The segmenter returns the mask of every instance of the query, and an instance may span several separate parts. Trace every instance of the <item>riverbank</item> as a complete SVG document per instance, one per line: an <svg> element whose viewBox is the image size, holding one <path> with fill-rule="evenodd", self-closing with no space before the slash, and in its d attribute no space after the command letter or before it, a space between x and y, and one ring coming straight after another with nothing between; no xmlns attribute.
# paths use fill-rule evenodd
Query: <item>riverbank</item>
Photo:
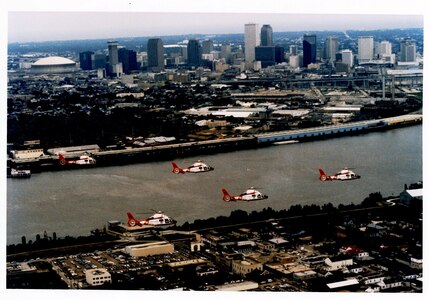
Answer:
<svg viewBox="0 0 429 300"><path fill-rule="evenodd" d="M370 132L387 130L401 127L414 125L422 123L423 115L405 115L397 117L366 121L346 123L342 124L302 129L277 132L271 132L249 136L245 136L203 141L161 145L138 148L132 148L103 151L99 151L87 154L96 160L96 164L61 164L60 159L56 156L44 156L34 159L8 160L8 168L28 169L35 173L46 171L62 170L76 168L98 167L168 160L184 157L213 154L227 152L249 149L274 145L284 142L292 141L303 142L360 134L364 134Z"/></svg>

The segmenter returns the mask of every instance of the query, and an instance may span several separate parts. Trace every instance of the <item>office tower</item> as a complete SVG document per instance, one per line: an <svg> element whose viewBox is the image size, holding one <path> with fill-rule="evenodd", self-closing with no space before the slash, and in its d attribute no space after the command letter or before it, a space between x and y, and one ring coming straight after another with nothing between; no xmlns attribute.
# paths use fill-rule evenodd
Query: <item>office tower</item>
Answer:
<svg viewBox="0 0 429 300"><path fill-rule="evenodd" d="M394 64L396 59L395 53L394 55L392 52L392 45L390 42L386 41L383 41L378 44L377 58L381 59L386 63Z"/></svg>
<svg viewBox="0 0 429 300"><path fill-rule="evenodd" d="M91 70L92 68L92 57L94 53L95 52L89 51L84 51L86 52L81 52L79 55L80 68L83 70Z"/></svg>
<svg viewBox="0 0 429 300"><path fill-rule="evenodd" d="M325 45L325 57L328 61L332 63L334 60L335 62L335 54L338 52L339 46L338 38L335 36L329 36L326 38Z"/></svg>
<svg viewBox="0 0 429 300"><path fill-rule="evenodd" d="M118 59L121 64L122 62L123 73L128 74L132 71L138 70L139 69L137 63L137 54L135 51L126 49L127 48L120 48L118 51Z"/></svg>
<svg viewBox="0 0 429 300"><path fill-rule="evenodd" d="M221 58L224 58L226 63L230 63L231 62L232 54L231 49L231 45L222 45L221 48Z"/></svg>
<svg viewBox="0 0 429 300"><path fill-rule="evenodd" d="M263 46L273 46L273 31L271 26L269 25L263 25L261 29L260 39L260 45Z"/></svg>
<svg viewBox="0 0 429 300"><path fill-rule="evenodd" d="M391 55L392 53L392 44L390 42L386 41L381 41L379 45L379 54L384 55Z"/></svg>
<svg viewBox="0 0 429 300"><path fill-rule="evenodd" d="M360 36L358 39L358 58L359 64L362 63L368 62L373 59L374 51L374 44L373 37L371 36Z"/></svg>
<svg viewBox="0 0 429 300"><path fill-rule="evenodd" d="M276 46L274 47L275 51L275 62L277 63L281 63L285 61L284 51L284 47L278 46Z"/></svg>
<svg viewBox="0 0 429 300"><path fill-rule="evenodd" d="M343 63L348 65L350 67L354 66L353 65L353 54L351 50L347 49L341 51L341 59Z"/></svg>
<svg viewBox="0 0 429 300"><path fill-rule="evenodd" d="M303 66L306 67L311 63L315 63L316 61L317 46L316 45L316 35L312 34L309 35L305 34L303 40Z"/></svg>
<svg viewBox="0 0 429 300"><path fill-rule="evenodd" d="M402 41L401 40L400 46L401 58L401 62L415 62L416 60L416 46L415 41L409 40L411 39L407 39Z"/></svg>
<svg viewBox="0 0 429 300"><path fill-rule="evenodd" d="M275 64L275 47L271 46L259 46L255 47L255 59L256 61L260 61L261 63L262 68Z"/></svg>
<svg viewBox="0 0 429 300"><path fill-rule="evenodd" d="M122 72L122 68L119 63L118 54L118 42L116 41L110 41L108 42L109 62L109 66L108 70L109 76L113 76L118 77L120 76Z"/></svg>
<svg viewBox="0 0 429 300"><path fill-rule="evenodd" d="M152 38L148 40L147 47L148 65L148 69L153 71L158 72L164 69L164 48L163 44L162 39L158 38Z"/></svg>
<svg viewBox="0 0 429 300"><path fill-rule="evenodd" d="M289 47L290 51L289 49L290 55L294 56L297 55L298 55L298 46L296 45L290 45L290 49Z"/></svg>
<svg viewBox="0 0 429 300"><path fill-rule="evenodd" d="M291 55L289 58L289 65L293 68L299 68L301 65L301 60L302 56L300 55Z"/></svg>
<svg viewBox="0 0 429 300"><path fill-rule="evenodd" d="M119 60L118 59L118 42L116 41L109 41L108 43L109 61L110 66L112 66L116 64L118 64Z"/></svg>
<svg viewBox="0 0 429 300"><path fill-rule="evenodd" d="M250 23L252 24L245 24L245 61L247 62L251 62L255 61L255 47L259 46L260 42L259 32L258 29L258 24Z"/></svg>
<svg viewBox="0 0 429 300"><path fill-rule="evenodd" d="M199 43L198 40L192 39L188 40L187 51L188 65L191 66L199 66L201 63L201 48Z"/></svg>
<svg viewBox="0 0 429 300"><path fill-rule="evenodd" d="M213 41L211 40L203 40L202 43L202 54L209 54L212 50L213 52Z"/></svg>
<svg viewBox="0 0 429 300"><path fill-rule="evenodd" d="M100 68L104 69L106 65L106 56L104 53L100 52L97 52L92 55L92 69L100 69Z"/></svg>

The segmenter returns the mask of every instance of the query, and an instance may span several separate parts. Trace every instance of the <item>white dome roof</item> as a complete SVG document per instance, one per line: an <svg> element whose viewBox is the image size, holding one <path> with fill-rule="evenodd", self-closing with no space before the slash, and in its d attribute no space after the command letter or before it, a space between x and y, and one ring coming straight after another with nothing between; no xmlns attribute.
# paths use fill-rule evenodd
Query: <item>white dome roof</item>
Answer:
<svg viewBox="0 0 429 300"><path fill-rule="evenodd" d="M72 64L74 65L77 63L69 59L62 57L55 56L51 56L51 57L42 58L36 61L33 65L36 66L45 66L64 65L68 65Z"/></svg>

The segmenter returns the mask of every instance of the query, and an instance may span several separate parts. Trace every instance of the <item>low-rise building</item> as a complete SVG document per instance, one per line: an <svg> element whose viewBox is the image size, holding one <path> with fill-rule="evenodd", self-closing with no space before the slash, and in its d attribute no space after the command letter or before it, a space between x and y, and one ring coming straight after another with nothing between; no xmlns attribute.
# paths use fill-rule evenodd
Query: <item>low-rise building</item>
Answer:
<svg viewBox="0 0 429 300"><path fill-rule="evenodd" d="M331 271L333 271L341 269L345 267L353 265L353 260L350 256L344 255L340 255L333 257L329 257L325 259L326 269L326 270Z"/></svg>
<svg viewBox="0 0 429 300"><path fill-rule="evenodd" d="M97 286L105 284L106 282L110 283L112 282L111 275L106 269L102 268L97 268L99 269L90 269L86 270L85 275L86 280L89 285L93 286Z"/></svg>
<svg viewBox="0 0 429 300"><path fill-rule="evenodd" d="M264 269L262 263L256 261L248 258L243 259L245 260L234 260L232 263L232 271L234 274L238 274L243 276L255 270L260 270Z"/></svg>
<svg viewBox="0 0 429 300"><path fill-rule="evenodd" d="M140 257L144 256L155 255L166 254L174 252L174 246L173 244L163 241L161 242L157 242L142 244L127 246L125 247L125 251L131 256L136 257Z"/></svg>

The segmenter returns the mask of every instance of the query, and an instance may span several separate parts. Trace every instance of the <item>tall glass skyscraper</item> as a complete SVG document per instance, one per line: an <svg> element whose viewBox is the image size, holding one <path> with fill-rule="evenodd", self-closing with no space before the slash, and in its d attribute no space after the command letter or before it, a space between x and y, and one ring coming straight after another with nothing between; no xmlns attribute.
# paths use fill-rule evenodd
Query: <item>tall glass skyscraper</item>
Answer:
<svg viewBox="0 0 429 300"><path fill-rule="evenodd" d="M316 35L313 34L307 35L308 34L304 35L303 44L303 66L306 67L311 63L315 63L316 61L317 48L316 39Z"/></svg>
<svg viewBox="0 0 429 300"><path fill-rule="evenodd" d="M127 74L128 74L132 71L138 70L137 58L137 54L135 51L124 48L119 48L118 53L119 62L122 63L123 72Z"/></svg>
<svg viewBox="0 0 429 300"><path fill-rule="evenodd" d="M197 66L201 65L201 48L198 40L194 39L190 39L188 42L187 49L188 66Z"/></svg>
<svg viewBox="0 0 429 300"><path fill-rule="evenodd" d="M245 24L245 61L247 62L251 62L255 61L255 47L260 45L260 39L258 27L258 24L250 23L252 24Z"/></svg>
<svg viewBox="0 0 429 300"><path fill-rule="evenodd" d="M261 46L273 46L273 31L271 26L269 25L263 25L261 29L261 37L260 35L261 41Z"/></svg>
<svg viewBox="0 0 429 300"><path fill-rule="evenodd" d="M94 52L90 51L84 51L86 52L81 52L79 55L79 60L80 66L82 70L92 70L92 59Z"/></svg>
<svg viewBox="0 0 429 300"><path fill-rule="evenodd" d="M149 39L147 44L148 62L148 68L153 71L160 71L164 69L164 52L163 43L161 39L159 38L153 38Z"/></svg>

